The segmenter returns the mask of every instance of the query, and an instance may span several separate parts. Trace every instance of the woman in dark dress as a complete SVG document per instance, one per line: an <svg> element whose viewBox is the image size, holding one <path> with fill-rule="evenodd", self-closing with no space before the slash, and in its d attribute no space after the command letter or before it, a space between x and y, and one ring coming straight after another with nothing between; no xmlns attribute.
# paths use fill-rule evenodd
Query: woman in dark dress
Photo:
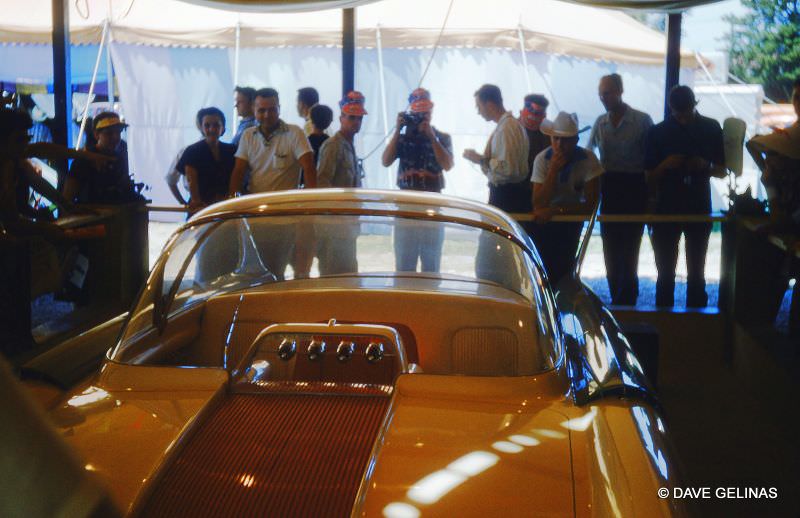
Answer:
<svg viewBox="0 0 800 518"><path fill-rule="evenodd" d="M215 107L200 109L197 114L197 124L204 138L197 142L187 147L178 165L178 170L184 172L188 183L190 192L189 211L191 215L212 203L223 200L227 197L229 183L235 160L234 155L237 148L233 145L219 141L225 130L225 117L221 110Z"/></svg>

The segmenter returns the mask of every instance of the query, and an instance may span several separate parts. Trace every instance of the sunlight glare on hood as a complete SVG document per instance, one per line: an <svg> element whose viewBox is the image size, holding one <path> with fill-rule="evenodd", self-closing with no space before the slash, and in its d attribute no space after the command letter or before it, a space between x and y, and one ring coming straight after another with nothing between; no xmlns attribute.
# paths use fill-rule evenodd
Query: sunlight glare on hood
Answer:
<svg viewBox="0 0 800 518"><path fill-rule="evenodd" d="M489 452L483 451L475 451L463 456L449 464L446 469L468 476L473 476L477 475L496 464L499 460L498 456Z"/></svg>
<svg viewBox="0 0 800 518"><path fill-rule="evenodd" d="M393 502L384 507L383 514L386 518L418 518L421 513L417 508L410 504L399 502Z"/></svg>
<svg viewBox="0 0 800 518"><path fill-rule="evenodd" d="M570 419L561 423L561 426L570 430L577 431L586 431L591 425L597 415L597 407L592 407L590 411L581 417Z"/></svg>
<svg viewBox="0 0 800 518"><path fill-rule="evenodd" d="M436 502L444 495L465 481L468 477L458 473L445 469L434 472L423 478L411 487L407 493L409 499L422 504L430 504Z"/></svg>
<svg viewBox="0 0 800 518"><path fill-rule="evenodd" d="M84 391L80 395L74 396L68 400L67 405L74 407L80 407L101 401L109 397L109 393L106 391L98 387L91 386Z"/></svg>

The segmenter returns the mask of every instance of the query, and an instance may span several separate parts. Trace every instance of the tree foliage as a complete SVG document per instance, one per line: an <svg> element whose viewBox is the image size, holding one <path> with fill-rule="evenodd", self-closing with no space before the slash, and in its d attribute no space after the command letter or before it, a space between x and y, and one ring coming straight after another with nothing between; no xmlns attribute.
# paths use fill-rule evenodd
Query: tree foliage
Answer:
<svg viewBox="0 0 800 518"><path fill-rule="evenodd" d="M741 0L742 4L750 10L748 14L738 17L730 15L727 19L732 25L730 36L730 71L744 80L762 84L767 96L779 101L786 101L790 98L794 79L800 76L800 0Z"/></svg>

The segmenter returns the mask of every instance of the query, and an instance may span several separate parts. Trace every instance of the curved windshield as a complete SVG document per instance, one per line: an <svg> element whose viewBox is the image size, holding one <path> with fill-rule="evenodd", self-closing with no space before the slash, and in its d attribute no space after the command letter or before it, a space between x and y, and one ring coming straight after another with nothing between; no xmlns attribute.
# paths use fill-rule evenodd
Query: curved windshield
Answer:
<svg viewBox="0 0 800 518"><path fill-rule="evenodd" d="M310 215L247 216L208 222L185 228L173 238L162 255L129 320L114 359L141 363L162 362L185 365L230 366L230 343L237 318L242 319L249 309L266 303L242 305L241 301L255 291L271 294L287 290L282 297L268 299L280 308L261 320L261 325L282 321L313 321L343 314L365 288L394 293L395 300L402 298L397 292L449 293L447 311L473 294L517 305L532 313L512 322L513 327L531 327L531 333L552 342L551 308L544 307L541 316L536 308L542 308L541 281L525 251L505 236L460 223L383 216L326 214ZM201 329L217 317L220 321L214 330L222 348L201 360L172 355L167 361L162 350L180 351L185 341L210 340ZM344 296L326 303L328 314L317 308L349 278L357 281ZM224 306L212 315L209 309L192 311L207 301ZM314 297L298 300L298 291L316 289ZM392 308L397 315L407 311L407 307ZM415 322L401 322L404 328L411 328ZM548 364L552 364L552 354L544 354ZM398 317L373 320L396 322ZM364 299L362 307L369 308L370 300ZM488 320L486 328L498 333ZM487 304L486 311L498 311Z"/></svg>

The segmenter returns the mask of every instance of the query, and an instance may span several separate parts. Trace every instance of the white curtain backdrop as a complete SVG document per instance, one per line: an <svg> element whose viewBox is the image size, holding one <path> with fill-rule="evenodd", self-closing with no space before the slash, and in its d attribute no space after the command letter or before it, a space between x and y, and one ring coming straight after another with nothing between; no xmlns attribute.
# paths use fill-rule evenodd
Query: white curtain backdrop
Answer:
<svg viewBox="0 0 800 518"><path fill-rule="evenodd" d="M111 44L125 116L130 125L128 132L131 168L137 179L153 187L147 194L157 204L174 204L162 177L178 150L200 138L194 122L197 109L215 105L228 115L233 99L233 49L156 47L115 43ZM433 125L452 135L456 166L447 174L445 193L485 201L488 195L485 180L479 169L460 157L464 149L472 147L482 151L493 126L477 114L472 93L486 81L501 87L507 108L518 114L524 96L528 93L520 52L512 49L439 48L422 85L430 90L435 104ZM656 122L663 118L663 66L623 64L528 52L527 59L533 92L545 93L552 103L549 113L554 116L558 109L577 113L582 125L590 125L603 110L595 90L600 75L618 71L624 78L626 102L649 113ZM338 102L341 90L341 49L329 47L296 47L288 48L243 48L240 53L239 84L257 87L272 86L281 94L281 115L288 123L303 124L294 107L298 87L313 86L319 90L322 103L330 106L336 115L330 131L338 129ZM383 129L377 49L359 49L356 54L356 87L366 95L368 113L356 144L358 154L365 159L365 187L394 188L395 165L385 169L381 164ZM397 113L405 109L409 92L417 86L433 49L385 49L383 53L388 127L393 127ZM231 138L235 129L235 121L229 121L223 141ZM682 70L682 83L693 84L693 72Z"/></svg>

